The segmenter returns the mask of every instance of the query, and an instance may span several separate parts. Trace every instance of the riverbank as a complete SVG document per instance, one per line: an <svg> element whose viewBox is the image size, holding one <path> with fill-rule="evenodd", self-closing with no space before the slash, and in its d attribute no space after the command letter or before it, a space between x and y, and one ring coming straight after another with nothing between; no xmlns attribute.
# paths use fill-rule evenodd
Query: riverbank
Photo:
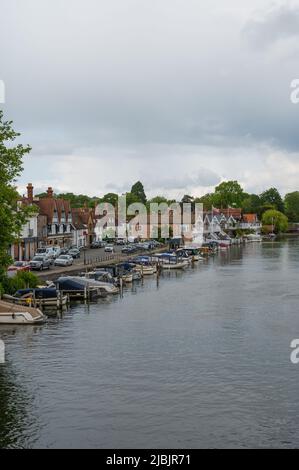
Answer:
<svg viewBox="0 0 299 470"><path fill-rule="evenodd" d="M123 262L127 261L132 258L132 255L127 255L119 253L115 253L117 254L103 256L88 260L84 264L84 261L77 263L71 266L55 268L45 271L37 273L39 278L43 282L46 280L55 280L57 277L65 275L74 275L82 272L86 272L94 270L96 268L100 268L104 267L108 265L114 265ZM142 252L138 252L138 256L141 255L151 255L165 251L167 245L155 249Z"/></svg>

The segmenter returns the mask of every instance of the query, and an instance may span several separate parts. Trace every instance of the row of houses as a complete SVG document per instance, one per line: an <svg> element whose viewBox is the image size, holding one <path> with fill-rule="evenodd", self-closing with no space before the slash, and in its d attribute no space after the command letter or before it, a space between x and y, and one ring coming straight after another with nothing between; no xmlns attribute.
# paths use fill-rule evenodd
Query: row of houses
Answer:
<svg viewBox="0 0 299 470"><path fill-rule="evenodd" d="M30 182L27 186L27 194L21 198L20 204L31 205L35 207L36 211L23 228L19 241L11 247L11 256L17 260L28 260L32 258L39 247L57 245L61 247L88 247L96 240L103 239L103 232L109 223L109 218L106 213L98 215L96 209L85 206L81 208L72 208L69 201L54 197L53 190L50 186L45 197L34 197L34 187ZM260 232L261 225L256 214L242 214L242 210L238 208L230 208L226 209L215 209L203 213L202 221L204 238L209 239L211 235L220 236L227 234L233 235L237 229L245 229ZM152 221L148 215L146 223L142 225L132 216L119 228L122 234L133 235L133 238L145 239L157 237L157 230L154 234ZM173 211L169 212L169 236L173 235L176 230L176 235L188 237L191 233L196 222L192 213L190 224L185 224L182 219L180 224L174 223ZM158 234L164 223L160 212L157 217ZM101 219L106 216L106 224L101 223ZM118 219L114 224L118 227ZM134 217L138 217L137 210ZM116 237L121 235L115 233ZM177 233L178 229L181 233Z"/></svg>
<svg viewBox="0 0 299 470"><path fill-rule="evenodd" d="M17 260L28 260L32 258L38 248L50 245L56 245L63 247L78 246L76 247L89 246L95 238L95 211L87 207L79 208L72 208L69 201L61 199L55 198L53 194L53 189L49 186L46 196L39 198L34 196L34 188L30 182L27 187L27 194L23 196L19 202L22 204L34 206L36 210L35 214L31 217L23 228L19 241L11 247L11 256Z"/></svg>

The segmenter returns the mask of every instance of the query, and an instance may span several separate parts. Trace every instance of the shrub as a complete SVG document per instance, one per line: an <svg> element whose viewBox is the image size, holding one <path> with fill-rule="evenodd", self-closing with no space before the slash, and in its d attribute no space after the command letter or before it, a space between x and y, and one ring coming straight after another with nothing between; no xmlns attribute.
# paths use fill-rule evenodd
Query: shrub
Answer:
<svg viewBox="0 0 299 470"><path fill-rule="evenodd" d="M39 280L37 276L33 273L29 271L21 271L17 273L16 277L24 282L25 286L26 289L26 287L31 288L35 288L38 286L39 282Z"/></svg>
<svg viewBox="0 0 299 470"><path fill-rule="evenodd" d="M34 274L30 272L22 271L12 277L8 278L6 275L1 278L1 283L3 291L2 293L7 293L5 294L13 295L16 291L20 289L31 288L36 288L39 282L38 277Z"/></svg>

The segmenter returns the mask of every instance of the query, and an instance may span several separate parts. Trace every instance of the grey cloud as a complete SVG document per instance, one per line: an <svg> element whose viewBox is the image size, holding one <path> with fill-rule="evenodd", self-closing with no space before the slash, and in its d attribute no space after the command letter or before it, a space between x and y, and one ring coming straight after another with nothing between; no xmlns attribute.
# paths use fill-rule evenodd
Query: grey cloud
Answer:
<svg viewBox="0 0 299 470"><path fill-rule="evenodd" d="M256 47L273 45L277 41L291 37L295 37L299 35L299 8L297 7L286 4L284 5L276 6L261 13L258 17L252 18L248 21L243 29L243 34L247 41Z"/></svg>
<svg viewBox="0 0 299 470"><path fill-rule="evenodd" d="M160 189L166 191L175 189L176 190L181 190L185 188L208 187L216 185L221 181L221 177L211 170L203 168L198 168L194 177L187 174L170 177L160 176L158 170L155 178L145 175L141 178L146 190ZM130 190L131 187L134 182L121 184L117 184L112 181L105 186L108 191L112 189L118 193L123 193Z"/></svg>
<svg viewBox="0 0 299 470"><path fill-rule="evenodd" d="M150 187L164 188L207 187L219 182L218 174L232 173L233 169L226 166L233 149L240 149L238 178L252 163L256 147L263 144L296 154L299 148L298 118L299 108L289 103L290 83L298 71L297 57L290 54L282 58L276 48L259 47L278 43L278 39L296 37L299 31L298 8L285 6L269 10L267 0L246 0L226 0L224 8L219 1L187 0L167 0L152 2L145 0L86 0L84 6L81 0L25 0L1 0L4 21L0 29L0 43L6 45L1 52L1 78L6 82L5 116L15 121L16 128L23 133L22 140L32 145L34 158L26 160L24 179L40 180L39 175L54 185L57 177L61 186L72 187L73 170L67 162L75 160L79 174L88 161L101 173L101 182L94 181L90 191L111 189L123 192L128 189L127 182L139 178ZM183 167L188 150L202 155L201 160L192 160L195 176ZM209 156L216 152L220 156L216 167L210 167ZM253 17L251 10L257 7L264 9L260 18ZM56 169L58 159L66 163L58 176ZM242 37L256 46L252 48L245 47ZM213 168L215 176L197 169ZM92 176L92 168L86 173Z"/></svg>
<svg viewBox="0 0 299 470"><path fill-rule="evenodd" d="M218 184L221 179L219 175L212 171L207 169L198 169L195 176L181 175L176 177L168 178L161 178L157 177L156 181L151 181L151 187L161 188L166 190L175 189L180 190L186 188L207 187L213 186Z"/></svg>

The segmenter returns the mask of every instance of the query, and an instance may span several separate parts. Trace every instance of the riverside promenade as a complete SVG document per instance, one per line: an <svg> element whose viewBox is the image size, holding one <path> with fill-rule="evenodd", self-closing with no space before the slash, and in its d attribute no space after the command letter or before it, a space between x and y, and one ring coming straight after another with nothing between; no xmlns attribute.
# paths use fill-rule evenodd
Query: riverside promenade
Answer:
<svg viewBox="0 0 299 470"><path fill-rule="evenodd" d="M127 261L135 256L150 255L165 251L166 245L156 249L143 251L139 251L134 254L126 255L121 253L121 247L115 247L118 251L112 254L105 253L103 249L95 250L89 250L81 255L80 259L74 260L74 264L72 266L64 267L53 267L49 270L38 272L37 274L41 281L49 280L53 280L62 275L74 275L86 271L90 271L96 268L104 267L108 265L112 265Z"/></svg>

